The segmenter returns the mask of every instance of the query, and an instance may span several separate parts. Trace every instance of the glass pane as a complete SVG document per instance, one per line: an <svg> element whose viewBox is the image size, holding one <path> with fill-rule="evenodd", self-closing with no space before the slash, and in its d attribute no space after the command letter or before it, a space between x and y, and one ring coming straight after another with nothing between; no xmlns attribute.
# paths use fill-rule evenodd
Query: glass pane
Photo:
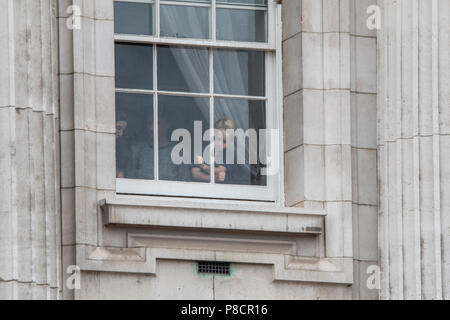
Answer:
<svg viewBox="0 0 450 320"><path fill-rule="evenodd" d="M200 48L178 47L158 46L158 90L186 92L190 92L205 93L209 92L209 64L208 49Z"/></svg>
<svg viewBox="0 0 450 320"><path fill-rule="evenodd" d="M114 1L114 23L115 33L124 34L153 35L153 6L151 3L133 2L126 2Z"/></svg>
<svg viewBox="0 0 450 320"><path fill-rule="evenodd" d="M203 141L203 136L209 128L209 109L210 107L209 98L169 96L158 95L158 110L159 118L158 122L159 142L159 180L209 182L210 178L209 172L205 170L201 170L204 166L195 166L195 159L203 158L203 153L207 145ZM209 152L207 161L209 164Z"/></svg>
<svg viewBox="0 0 450 320"><path fill-rule="evenodd" d="M187 38L206 39L210 38L210 31L209 23L210 9L207 7L193 7L181 5L161 5L160 9L161 21L161 36L181 38Z"/></svg>
<svg viewBox="0 0 450 320"><path fill-rule="evenodd" d="M151 45L127 44L117 43L115 46L115 74L116 88L139 89L153 89L153 49Z"/></svg>
<svg viewBox="0 0 450 320"><path fill-rule="evenodd" d="M217 40L224 40L238 41L251 42L267 42L267 32L266 11L262 10L246 10L217 8Z"/></svg>
<svg viewBox="0 0 450 320"><path fill-rule="evenodd" d="M265 96L265 53L261 51L253 51L218 49L214 51L214 89L215 93L240 95L261 96Z"/></svg>
<svg viewBox="0 0 450 320"><path fill-rule="evenodd" d="M153 117L153 95L122 93L116 93L116 166L118 178L145 179L154 179Z"/></svg>
<svg viewBox="0 0 450 320"><path fill-rule="evenodd" d="M215 107L214 111L215 125L215 166L224 173L221 175L215 175L215 183L246 185L266 185L266 176L261 174L261 170L266 162L266 157L264 153L266 139L261 138L266 128L265 101L254 101L242 99L215 99Z"/></svg>
<svg viewBox="0 0 450 320"><path fill-rule="evenodd" d="M267 5L267 0L217 0L217 4L238 4L255 5Z"/></svg>
<svg viewBox="0 0 450 320"><path fill-rule="evenodd" d="M171 1L178 2L182 2L197 3L211 3L211 0L173 0Z"/></svg>

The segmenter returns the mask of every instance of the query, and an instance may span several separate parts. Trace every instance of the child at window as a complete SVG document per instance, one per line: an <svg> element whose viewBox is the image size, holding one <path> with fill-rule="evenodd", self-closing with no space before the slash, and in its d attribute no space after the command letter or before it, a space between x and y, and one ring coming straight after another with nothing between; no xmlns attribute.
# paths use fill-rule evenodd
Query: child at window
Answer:
<svg viewBox="0 0 450 320"><path fill-rule="evenodd" d="M234 132L237 127L233 120L224 118L216 122L215 127L214 151L216 155L221 154L226 158L225 154L226 152L227 144L234 143ZM197 164L191 169L192 179L193 181L202 182L210 182L211 170L211 166L207 164L201 156L197 156ZM227 183L227 170L229 174L230 166L226 164L222 164L214 163L214 181L217 183Z"/></svg>

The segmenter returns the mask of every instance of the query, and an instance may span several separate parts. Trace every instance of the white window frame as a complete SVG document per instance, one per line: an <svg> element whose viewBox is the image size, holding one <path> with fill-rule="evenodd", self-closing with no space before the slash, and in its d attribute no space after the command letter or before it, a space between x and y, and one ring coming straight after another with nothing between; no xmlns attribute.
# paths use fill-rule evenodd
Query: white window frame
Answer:
<svg viewBox="0 0 450 320"><path fill-rule="evenodd" d="M267 176L267 186L245 185L231 185L208 183L157 180L158 170L155 170L155 180L126 179L116 178L116 193L155 196L168 196L258 201L280 203L283 198L284 185L283 180L284 165L283 148L282 104L281 45L281 6L273 0L268 0L267 31L267 43L216 40L216 25L215 21L216 13L216 0L211 0L211 34L212 40L160 37L160 4L173 4L173 1L155 0L117 0L123 2L141 2L154 4L154 36L114 34L115 43L139 43L153 45L153 90L114 89L117 92L149 94L153 95L153 105L154 119L157 119L158 105L158 94L177 96L210 97L210 124L214 123L214 98L243 98L251 100L264 100L266 111L266 129L277 129L279 133L278 145L271 145L273 155L277 155L279 167L278 174ZM218 48L256 50L265 51L266 85L266 97L255 97L221 94L214 93L213 88L214 77L212 68L210 68L210 92L205 94L165 91L157 90L157 45L176 45L211 49ZM203 6L203 3L178 2L177 5ZM233 8L242 8L240 5L220 5L220 7ZM158 122L154 120L154 132L158 132ZM158 166L157 152L154 153L156 169ZM213 59L213 50L209 50L209 60ZM158 149L156 138L155 150Z"/></svg>

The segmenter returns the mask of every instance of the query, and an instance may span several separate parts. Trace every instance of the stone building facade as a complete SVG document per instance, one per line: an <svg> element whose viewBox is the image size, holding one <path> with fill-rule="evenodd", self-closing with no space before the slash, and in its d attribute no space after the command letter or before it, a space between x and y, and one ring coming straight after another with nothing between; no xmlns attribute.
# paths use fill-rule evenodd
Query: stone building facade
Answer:
<svg viewBox="0 0 450 320"><path fill-rule="evenodd" d="M449 299L450 161L449 53L450 3L446 0L268 0L271 24L270 45L257 47L274 53L272 89L275 112L272 116L282 128L277 194L274 201L255 201L157 195L131 195L118 192L116 173L115 70L115 43L123 40L115 34L114 0L0 0L0 283L0 299L445 299ZM200 262L229 262L230 275L199 274Z"/></svg>

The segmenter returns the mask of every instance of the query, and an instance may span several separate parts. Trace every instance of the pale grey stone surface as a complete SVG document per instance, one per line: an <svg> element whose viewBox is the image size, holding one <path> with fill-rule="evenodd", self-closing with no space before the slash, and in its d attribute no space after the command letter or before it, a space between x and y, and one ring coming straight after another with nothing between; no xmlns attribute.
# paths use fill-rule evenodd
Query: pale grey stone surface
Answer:
<svg viewBox="0 0 450 320"><path fill-rule="evenodd" d="M191 213L195 210L235 211L217 202L199 202L184 209L188 219L182 233L176 228L183 220L170 223L170 216L161 217L161 212L180 211L181 201L155 214L164 226L141 218L162 208L144 201L115 194L114 47L113 0L0 0L0 42L8 44L0 46L0 226L0 298L51 299L113 298L167 299L378 299L378 291L367 288L368 268L380 264L382 275L381 298L449 298L449 220L446 213L450 210L450 143L448 34L450 6L447 0L424 1L358 0L283 0L282 21L285 181L285 204L289 209L260 208L262 221L255 221L254 212L244 214L233 225L239 224L241 233L225 232L227 221ZM222 259L233 262L234 272L229 278L197 276L194 261ZM299 228L307 219L308 211L325 211L325 231L306 236ZM81 291L71 291L64 285L69 275L64 271L73 264L82 267ZM367 6L379 3L383 17L382 30L367 29ZM107 212L100 202L105 199L116 199L110 210L119 210L123 218L119 227L107 224ZM73 4L82 8L81 30L67 29L68 7ZM278 219L272 226L270 219L276 212L286 214L287 221ZM266 230L288 230L271 235ZM262 229L246 233L251 226ZM152 198L161 204L168 199ZM250 203L236 203L243 208ZM139 216L126 215L126 210Z"/></svg>
<svg viewBox="0 0 450 320"><path fill-rule="evenodd" d="M101 273L93 272L85 273L81 295L90 299L188 299L199 300L222 299L226 300L245 299L252 297L256 299L278 299L282 300L299 299L351 299L351 291L350 287L321 284L299 284L274 282L270 281L272 271L269 266L237 265L233 277L227 277L200 275L195 275L195 264L191 262L162 260L158 265L157 277L140 275L126 275L114 273Z"/></svg>
<svg viewBox="0 0 450 320"><path fill-rule="evenodd" d="M362 2L351 0L304 1L283 1L285 13L283 23L287 28L284 34L284 64L285 126L300 123L300 129L289 127L285 128L286 204L315 208L322 208L327 210L325 242L327 256L355 257L353 298L377 297L377 292L369 292L363 280L368 276L359 264L368 259L375 265L377 260L377 222L376 218L378 194L377 186L376 101L377 84L376 69L376 32L366 30L366 9L371 4L376 4L375 0ZM359 216L365 207L360 210L358 205L369 206L372 215ZM301 68L289 68L290 60L301 61ZM301 12L301 25L295 22L294 12ZM293 59L293 48L300 50L301 56ZM359 255L359 243L364 249L367 255ZM298 37L301 45L292 45Z"/></svg>
<svg viewBox="0 0 450 320"><path fill-rule="evenodd" d="M385 1L379 1L383 16L383 23L378 35L379 72L378 77L379 94L378 99L378 137L380 196L379 221L380 225L379 242L381 268L382 272L381 297L385 299L449 299L449 221L448 216L450 191L448 187L449 167L447 134L449 108L449 60L450 44L448 36L450 5L448 1Z"/></svg>
<svg viewBox="0 0 450 320"><path fill-rule="evenodd" d="M56 18L53 14L56 10L56 1L51 0L37 1L15 1L1 0L0 7L2 24L1 28L0 39L3 44L0 50L1 61L0 120L1 131L0 142L1 151L0 162L1 171L0 180L0 226L0 298L5 299L17 298L36 299L56 299L60 297L61 280L60 255L60 221L59 128L59 119L58 83L57 35Z"/></svg>

